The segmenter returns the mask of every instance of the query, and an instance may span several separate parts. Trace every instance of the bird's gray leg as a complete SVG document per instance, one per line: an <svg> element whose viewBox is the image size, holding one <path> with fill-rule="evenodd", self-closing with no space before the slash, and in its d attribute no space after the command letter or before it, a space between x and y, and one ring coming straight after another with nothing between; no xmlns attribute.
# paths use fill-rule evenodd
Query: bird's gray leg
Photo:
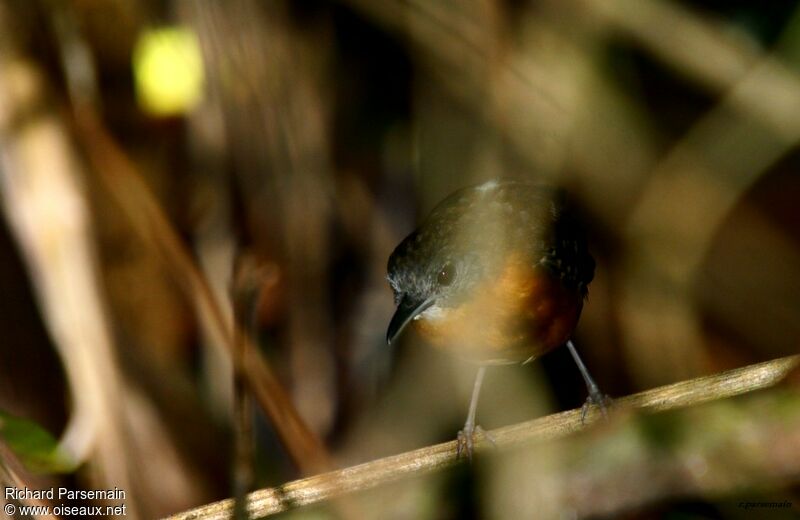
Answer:
<svg viewBox="0 0 800 520"><path fill-rule="evenodd" d="M584 422L590 405L594 404L599 407L603 417L607 417L607 408L611 401L609 397L602 393L582 361L573 343L569 339L567 346L586 384L589 395L581 410L581 422Z"/></svg>
<svg viewBox="0 0 800 520"><path fill-rule="evenodd" d="M474 446L474 435L476 432L484 435L493 445L494 442L490 435L479 426L476 426L475 421L477 406L483 380L486 370L486 366L480 366L477 373L474 385L467 419L463 429L458 432L457 443L457 458L464 454L471 460Z"/></svg>

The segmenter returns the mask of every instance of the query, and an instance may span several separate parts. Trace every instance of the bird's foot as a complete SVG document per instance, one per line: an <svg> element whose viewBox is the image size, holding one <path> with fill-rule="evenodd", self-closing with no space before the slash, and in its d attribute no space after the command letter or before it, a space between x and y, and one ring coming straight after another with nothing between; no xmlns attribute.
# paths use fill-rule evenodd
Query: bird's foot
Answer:
<svg viewBox="0 0 800 520"><path fill-rule="evenodd" d="M460 458L465 455L470 462L472 459L476 438L479 435L488 441L493 447L497 447L495 441L491 434L478 425L465 424L464 428L458 432L457 439L457 458Z"/></svg>
<svg viewBox="0 0 800 520"><path fill-rule="evenodd" d="M603 418L607 420L608 414L608 409L613 404L613 400L608 395L604 394L596 387L589 389L589 395L586 400L581 409L581 423L584 424L586 417L591 406L598 406Z"/></svg>

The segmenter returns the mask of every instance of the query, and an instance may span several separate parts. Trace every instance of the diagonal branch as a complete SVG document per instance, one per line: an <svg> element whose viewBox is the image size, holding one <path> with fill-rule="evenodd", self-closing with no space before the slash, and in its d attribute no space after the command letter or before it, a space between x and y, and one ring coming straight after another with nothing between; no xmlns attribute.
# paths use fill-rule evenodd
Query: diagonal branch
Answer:
<svg viewBox="0 0 800 520"><path fill-rule="evenodd" d="M456 441L450 441L331 472L291 482L278 487L259 490L249 495L249 513L256 518L331 499L349 493L366 490L403 478L424 475L456 464ZM791 371L800 365L800 355L795 355L712 375L664 386L619 399L615 404L616 410L636 408L652 411L662 411L710 402L770 387L781 381ZM498 429L490 432L498 448L516 446L525 443L561 438L582 429L579 408ZM227 499L172 516L168 520L222 520L230 517L234 501ZM587 425L597 420L597 411L590 414Z"/></svg>
<svg viewBox="0 0 800 520"><path fill-rule="evenodd" d="M133 164L103 126L96 112L87 105L74 111L77 136L84 142L88 157L103 185L129 218L134 230L156 250L197 306L201 323L208 331L215 344L231 355L241 373L255 400L270 419L289 454L304 474L309 474L329 468L328 454L320 439L305 423L275 373L257 348L245 335L242 339L244 346L241 358L234 356L236 325L227 323L220 303L214 296L209 285Z"/></svg>

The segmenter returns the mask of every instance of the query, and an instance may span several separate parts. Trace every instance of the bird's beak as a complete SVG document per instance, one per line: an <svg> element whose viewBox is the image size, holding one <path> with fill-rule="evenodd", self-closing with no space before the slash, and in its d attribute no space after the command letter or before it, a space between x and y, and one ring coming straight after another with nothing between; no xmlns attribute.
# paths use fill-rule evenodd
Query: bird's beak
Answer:
<svg viewBox="0 0 800 520"><path fill-rule="evenodd" d="M408 323L431 306L434 302L433 298L421 301L411 298L406 293L402 298L390 322L387 332L387 343L391 344L394 339L401 333Z"/></svg>

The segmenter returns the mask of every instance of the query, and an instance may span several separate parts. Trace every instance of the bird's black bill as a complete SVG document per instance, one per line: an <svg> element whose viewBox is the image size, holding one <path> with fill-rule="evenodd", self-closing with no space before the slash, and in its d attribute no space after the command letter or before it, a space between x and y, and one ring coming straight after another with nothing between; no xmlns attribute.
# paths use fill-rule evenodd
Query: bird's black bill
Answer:
<svg viewBox="0 0 800 520"><path fill-rule="evenodd" d="M402 298L392 318L387 331L387 343L391 344L394 339L398 336L410 321L423 312L433 304L433 299L424 300L420 302L411 298L405 294Z"/></svg>

